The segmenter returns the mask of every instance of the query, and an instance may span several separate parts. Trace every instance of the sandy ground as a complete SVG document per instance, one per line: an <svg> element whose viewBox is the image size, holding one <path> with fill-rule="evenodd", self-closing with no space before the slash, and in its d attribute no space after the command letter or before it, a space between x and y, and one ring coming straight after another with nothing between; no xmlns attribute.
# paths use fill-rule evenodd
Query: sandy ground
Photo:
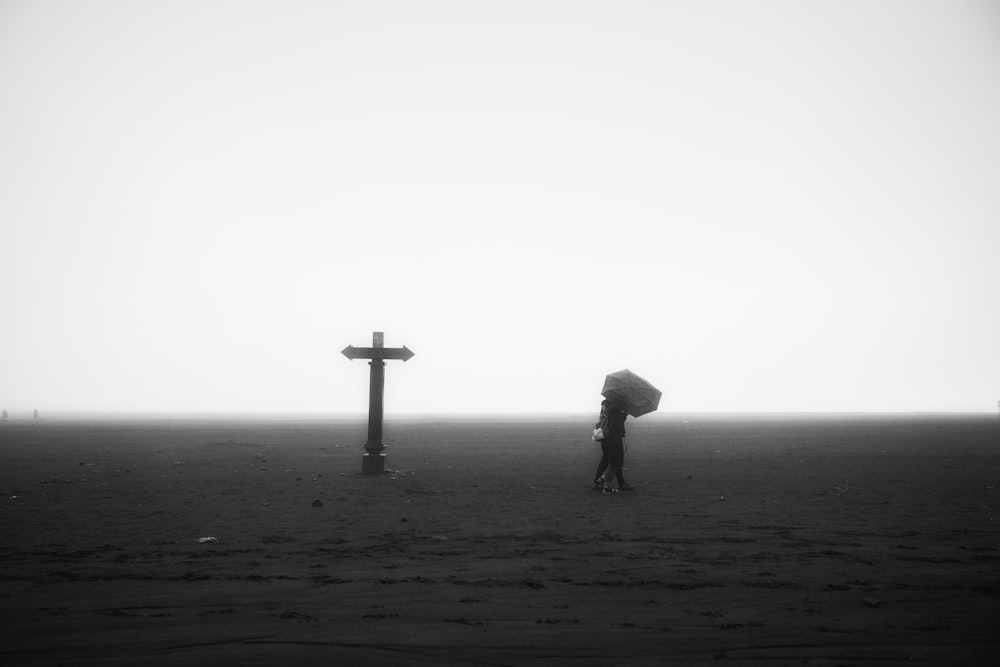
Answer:
<svg viewBox="0 0 1000 667"><path fill-rule="evenodd" d="M657 416L629 422L627 474L635 492L606 495L589 489L599 450L589 439L592 416L516 422L444 419L389 420L386 428L389 475L360 476L364 421L39 420L0 424L0 609L3 664L309 664L632 665L645 664L985 664L1000 648L1000 543L995 501L1000 475L1000 419L981 417L810 419L730 419Z"/></svg>

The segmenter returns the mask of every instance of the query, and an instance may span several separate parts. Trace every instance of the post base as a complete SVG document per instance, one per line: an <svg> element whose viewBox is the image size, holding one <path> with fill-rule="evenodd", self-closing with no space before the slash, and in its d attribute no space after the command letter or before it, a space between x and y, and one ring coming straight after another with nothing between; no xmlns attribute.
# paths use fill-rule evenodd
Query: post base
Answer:
<svg viewBox="0 0 1000 667"><path fill-rule="evenodd" d="M373 454L367 453L363 455L363 463L362 474L381 474L385 473L385 454Z"/></svg>

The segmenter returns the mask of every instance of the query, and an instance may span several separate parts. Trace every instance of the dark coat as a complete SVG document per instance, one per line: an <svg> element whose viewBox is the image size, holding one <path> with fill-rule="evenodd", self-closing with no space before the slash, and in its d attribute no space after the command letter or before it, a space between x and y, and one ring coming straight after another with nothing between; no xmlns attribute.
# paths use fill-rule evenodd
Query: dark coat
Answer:
<svg viewBox="0 0 1000 667"><path fill-rule="evenodd" d="M615 406L609 406L606 411L606 426L605 431L608 435L621 437L625 437L625 421L627 417L627 413L623 410Z"/></svg>

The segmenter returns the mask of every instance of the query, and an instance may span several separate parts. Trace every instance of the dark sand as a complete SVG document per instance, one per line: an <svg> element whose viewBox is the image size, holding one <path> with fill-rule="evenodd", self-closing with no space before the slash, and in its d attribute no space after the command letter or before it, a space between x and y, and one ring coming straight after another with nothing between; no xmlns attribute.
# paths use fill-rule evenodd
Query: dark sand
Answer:
<svg viewBox="0 0 1000 667"><path fill-rule="evenodd" d="M389 476L360 476L365 421L12 421L0 425L0 604L3 664L358 664L602 665L617 664L986 664L1000 650L1000 542L995 503L1000 474L1000 418L970 417L803 419L647 418L629 422L627 474L637 491L606 496L589 488L598 457L589 416L516 423L491 420L389 420L386 429Z"/></svg>

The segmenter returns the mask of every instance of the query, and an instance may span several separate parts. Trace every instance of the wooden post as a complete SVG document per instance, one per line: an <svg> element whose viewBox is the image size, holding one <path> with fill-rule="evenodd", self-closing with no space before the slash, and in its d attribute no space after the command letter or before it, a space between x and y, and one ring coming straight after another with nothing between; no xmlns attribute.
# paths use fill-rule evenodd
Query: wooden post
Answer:
<svg viewBox="0 0 1000 667"><path fill-rule="evenodd" d="M383 437L383 408L385 359L400 359L406 361L415 354L404 346L400 348L384 348L384 332L373 332L373 343L371 348L356 348L350 345L341 352L351 360L362 358L370 359L370 381L368 438L364 447L367 453L363 455L362 473L367 474L380 474L385 472L385 443Z"/></svg>
<svg viewBox="0 0 1000 667"><path fill-rule="evenodd" d="M384 472L385 445L383 435L384 393L384 376L385 362L376 356L369 362L370 370L370 385L369 408L368 437L365 447L366 453L363 458L363 474L379 474ZM382 332L373 332L373 351L384 349L384 340Z"/></svg>

